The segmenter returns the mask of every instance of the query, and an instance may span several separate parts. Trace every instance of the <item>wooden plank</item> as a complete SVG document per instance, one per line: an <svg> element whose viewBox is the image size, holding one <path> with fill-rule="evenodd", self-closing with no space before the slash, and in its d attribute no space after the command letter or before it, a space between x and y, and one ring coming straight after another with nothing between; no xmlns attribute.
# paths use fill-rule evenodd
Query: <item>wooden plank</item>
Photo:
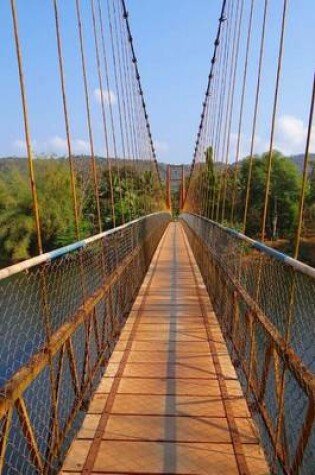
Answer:
<svg viewBox="0 0 315 475"><path fill-rule="evenodd" d="M263 453L259 447L258 436L225 344L222 333L192 254L187 251L180 225L173 223L168 228L164 240L159 246L106 372L88 409L88 413L63 469L65 473L77 472L86 475L96 473L129 473L164 474L168 473L194 475L223 473L240 474L238 452L242 452L245 470L241 473L269 473ZM225 388L222 393L222 380Z"/></svg>
<svg viewBox="0 0 315 475"><path fill-rule="evenodd" d="M191 442L197 441L202 442L225 443L231 443L231 438L228 429L226 418L195 417L178 417L174 418L167 416L143 416L135 415L129 416L112 414L109 418L107 426L102 438L107 440L152 441ZM248 427L244 427L244 438L246 431L248 434Z"/></svg>
<svg viewBox="0 0 315 475"><path fill-rule="evenodd" d="M152 395L162 395L205 396L213 396L218 397L220 394L218 382L217 380L200 379L176 379L176 385L172 384L169 379L155 378L148 379L128 378L121 378L117 393L122 394L135 394L139 395L143 394Z"/></svg>
<svg viewBox="0 0 315 475"><path fill-rule="evenodd" d="M133 474L143 473L148 474L186 474L196 475L237 474L237 468L231 444L189 443L145 442L103 441L96 459L94 468L95 472L113 471L113 472Z"/></svg>

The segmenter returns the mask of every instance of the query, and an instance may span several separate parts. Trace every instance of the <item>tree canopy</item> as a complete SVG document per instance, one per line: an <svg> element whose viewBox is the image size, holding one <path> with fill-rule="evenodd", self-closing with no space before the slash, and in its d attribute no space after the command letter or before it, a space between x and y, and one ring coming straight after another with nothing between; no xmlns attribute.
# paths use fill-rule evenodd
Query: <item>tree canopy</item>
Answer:
<svg viewBox="0 0 315 475"><path fill-rule="evenodd" d="M2 264L7 265L30 257L38 253L31 192L29 184L27 161L23 159L5 159L0 164L0 251ZM76 241L76 231L68 161L66 159L47 158L34 160L42 237L45 252ZM118 167L117 163L112 166L112 175L115 209L114 209L116 225L160 208L159 198L161 194L152 171L145 166L140 170L127 163ZM76 159L75 167L76 191L80 238L84 238L99 231L97 219L96 203L92 176L88 157ZM97 167L102 226L103 231L114 226L110 201L110 186L109 173L104 160L100 160Z"/></svg>
<svg viewBox="0 0 315 475"><path fill-rule="evenodd" d="M301 176L295 164L276 150L272 152L272 165L270 187L268 206L268 217L266 229L268 237L276 238L277 235L281 237L290 236L295 229L301 186ZM264 206L268 157L268 153L253 158L252 169L252 174L249 199L249 207L247 221L247 234L255 236L259 234L261 227L261 223ZM249 166L249 158L245 158L242 162L240 169L238 184L239 191L237 211L236 215L238 220L242 221L244 211L244 207Z"/></svg>
<svg viewBox="0 0 315 475"><path fill-rule="evenodd" d="M192 199L199 207L201 203L202 209L194 209L194 211L231 227L242 229L243 225L245 201L250 163L250 158L244 158L238 165L234 164L225 165L213 162L213 149L209 146L205 151L205 160L201 163L196 163L190 185ZM272 153L272 168L267 212L266 237L272 239L279 237L290 238L295 228L301 188L301 174L296 165L288 158L284 156L275 149ZM247 219L246 234L255 238L260 238L266 188L266 179L268 167L269 153L267 152L261 155L254 156L252 162L252 170ZM315 170L313 184L310 185L309 196L313 193L315 198Z"/></svg>

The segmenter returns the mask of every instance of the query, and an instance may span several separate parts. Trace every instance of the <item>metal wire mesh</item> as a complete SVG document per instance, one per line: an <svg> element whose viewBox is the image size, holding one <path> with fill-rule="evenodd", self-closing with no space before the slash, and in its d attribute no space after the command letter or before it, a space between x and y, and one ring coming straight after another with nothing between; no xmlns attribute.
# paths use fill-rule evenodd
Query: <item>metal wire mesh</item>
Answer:
<svg viewBox="0 0 315 475"><path fill-rule="evenodd" d="M220 323L250 406L259 424L263 444L273 473L294 473L309 474L314 472L315 460L315 379L314 375L315 359L314 343L315 329L313 322L315 299L315 281L311 270L302 265L295 265L283 256L267 249L234 231L225 228L205 218L190 214L183 214L181 218L214 305Z"/></svg>
<svg viewBox="0 0 315 475"><path fill-rule="evenodd" d="M140 219L105 234L102 238L88 244L81 249L29 269L0 281L1 315L0 354L0 473L11 474L57 473L64 455L83 418L86 405L98 383L125 321L139 287L144 277L152 256L170 218L168 213L157 213Z"/></svg>

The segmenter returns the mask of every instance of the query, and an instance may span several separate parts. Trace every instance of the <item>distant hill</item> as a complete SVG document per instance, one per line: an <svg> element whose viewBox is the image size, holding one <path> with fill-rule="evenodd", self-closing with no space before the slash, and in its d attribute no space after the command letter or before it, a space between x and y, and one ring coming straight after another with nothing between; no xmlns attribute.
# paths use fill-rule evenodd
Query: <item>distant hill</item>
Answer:
<svg viewBox="0 0 315 475"><path fill-rule="evenodd" d="M181 170L182 164L178 165L176 164L172 164L172 179L175 180L179 178L181 178ZM168 164L163 163L158 161L158 165L162 182L166 182L166 178L167 168ZM188 178L190 174L191 170L191 164L183 164L184 168L184 172L185 178ZM221 162L215 162L214 165L215 168L218 169L222 168L225 165Z"/></svg>
<svg viewBox="0 0 315 475"><path fill-rule="evenodd" d="M295 155L288 157L297 167L301 173L303 172L304 156L304 154L299 154ZM310 173L315 162L315 153L311 153L309 156L309 168L308 172Z"/></svg>
<svg viewBox="0 0 315 475"><path fill-rule="evenodd" d="M21 157L0 157L0 173L5 174L7 169L17 168L22 174L28 173L28 162L27 158ZM89 155L74 155L73 159L75 166L75 170L84 176L91 176L91 160ZM36 163L40 163L42 167L46 160L47 162L57 160L60 163L68 164L68 158L63 156L60 157L56 156L53 157L39 156L34 161L35 174L36 172ZM114 168L117 164L131 167L135 165L135 161L131 159L124 159L126 160L111 158L111 163ZM104 157L96 156L96 165L99 171L107 169L107 161Z"/></svg>
<svg viewBox="0 0 315 475"><path fill-rule="evenodd" d="M162 182L166 182L166 176L168 164L162 163L163 162L158 162L158 166ZM172 164L174 165L172 169L172 178L175 179L181 177L181 166L183 165L178 165ZM191 164L184 164L184 173L185 177L189 176L191 168Z"/></svg>
<svg viewBox="0 0 315 475"><path fill-rule="evenodd" d="M5 173L6 169L11 168L15 166L24 173L28 173L28 166L26 158L14 157L0 157L0 172ZM77 170L82 173L90 173L90 156L74 156ZM288 157L297 167L301 174L303 170L304 154L299 154ZM162 182L166 181L167 163L158 162L158 166ZM181 174L181 165L173 167L173 178L179 177ZM101 168L106 166L106 161L104 157L96 157L97 164ZM311 153L309 159L309 172L311 171L313 166L315 163L315 153ZM189 175L191 170L191 164L184 164L184 172L186 179ZM68 159L64 157L53 157L55 158L38 157L47 160L54 160L67 161ZM219 162L214 164L216 168L220 168L224 165ZM128 165L132 165L134 164L132 160L127 160L124 162ZM112 165L114 165L117 160L112 158Z"/></svg>
<svg viewBox="0 0 315 475"><path fill-rule="evenodd" d="M304 155L303 153L286 157L293 162L301 174L303 171ZM161 178L164 183L166 179L167 164L163 163L158 163ZM309 173L310 173L315 163L315 153L311 153L309 156ZM185 176L188 177L190 173L191 169L191 164L184 164L184 168ZM218 163L214 163L215 168L220 169L225 165L221 162L216 162ZM174 166L174 168L178 168L178 173L181 173L180 166L182 165ZM230 166L232 167L236 164L232 164ZM175 177L175 173L173 171L174 175Z"/></svg>

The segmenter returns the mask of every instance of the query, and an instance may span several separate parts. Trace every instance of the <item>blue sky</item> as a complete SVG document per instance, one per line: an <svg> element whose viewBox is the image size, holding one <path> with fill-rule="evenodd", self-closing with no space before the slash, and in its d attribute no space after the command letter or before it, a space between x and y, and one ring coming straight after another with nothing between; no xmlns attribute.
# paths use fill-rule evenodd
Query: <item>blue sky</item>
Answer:
<svg viewBox="0 0 315 475"><path fill-rule="evenodd" d="M158 157L161 161L175 163L190 163L198 125L221 4L221 0L128 0L128 7L135 46ZM31 132L35 152L63 154L64 150L64 133L51 0L17 0L31 123ZM288 154L303 152L315 57L315 11L314 0L290 0L281 91L277 124L276 145ZM0 156L11 155L24 155L24 140L9 0L1 0L0 5L0 89L1 93L0 144ZM61 12L66 76L68 88L71 125L75 151L88 153L86 121L85 117L75 16L74 0L59 0ZM267 148L270 131L268 126L271 110L273 87L275 77L274 60L277 50L277 38L282 0L270 0L266 54L263 78L263 93L259 115L256 145L256 151L261 152ZM82 0L89 73L89 86L92 103L93 125L97 153L104 155L100 108L97 92L98 86L91 30L91 17L88 0ZM260 18L263 0L256 0L252 53L249 71L248 90L253 92L257 60ZM247 153L249 144L252 102L250 93L246 102L241 149L242 156ZM236 116L232 129L234 139L237 128ZM245 20L250 0L246 0Z"/></svg>

